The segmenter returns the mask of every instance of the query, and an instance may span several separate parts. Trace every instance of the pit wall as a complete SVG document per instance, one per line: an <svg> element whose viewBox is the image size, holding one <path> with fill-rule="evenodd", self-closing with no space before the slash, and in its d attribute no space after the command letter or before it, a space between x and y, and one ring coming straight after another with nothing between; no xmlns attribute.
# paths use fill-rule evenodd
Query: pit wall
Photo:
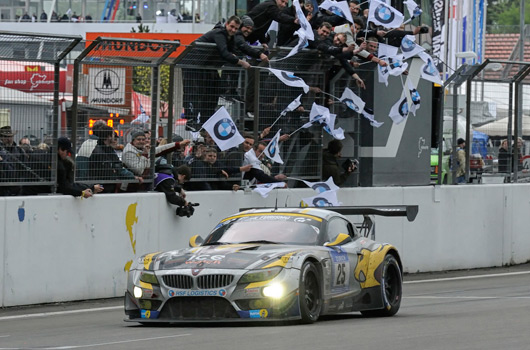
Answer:
<svg viewBox="0 0 530 350"><path fill-rule="evenodd" d="M231 192L188 192L188 200L201 203L191 218L176 217L172 206L167 203L163 194L153 193L98 195L89 199L81 199L68 196L0 197L0 307L10 306L123 296L126 284L126 269L134 259L145 253L187 247L189 237L195 234L206 236L219 220L245 207L260 206L274 206L277 199L278 206L297 206L302 198L314 196L313 190L305 189L277 190L265 199L255 193ZM507 185L483 185L361 188L341 189L338 196L343 205L419 205L419 212L415 222L409 222L404 218L376 217L376 240L393 243L400 250L405 272L412 273L497 266L524 263L530 260L530 185L511 184Z"/></svg>

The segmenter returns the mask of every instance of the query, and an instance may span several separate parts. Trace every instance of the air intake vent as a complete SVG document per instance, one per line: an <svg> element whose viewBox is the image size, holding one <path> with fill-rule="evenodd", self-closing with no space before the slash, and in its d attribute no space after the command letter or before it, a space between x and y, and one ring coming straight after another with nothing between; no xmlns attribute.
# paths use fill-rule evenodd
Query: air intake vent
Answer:
<svg viewBox="0 0 530 350"><path fill-rule="evenodd" d="M213 275L202 275L197 278L197 284L199 289L212 289L225 287L231 284L234 278L234 275L218 274Z"/></svg>
<svg viewBox="0 0 530 350"><path fill-rule="evenodd" d="M163 278L164 284L168 286L169 287L181 289L192 289L193 285L193 281L191 276L185 275L164 275Z"/></svg>

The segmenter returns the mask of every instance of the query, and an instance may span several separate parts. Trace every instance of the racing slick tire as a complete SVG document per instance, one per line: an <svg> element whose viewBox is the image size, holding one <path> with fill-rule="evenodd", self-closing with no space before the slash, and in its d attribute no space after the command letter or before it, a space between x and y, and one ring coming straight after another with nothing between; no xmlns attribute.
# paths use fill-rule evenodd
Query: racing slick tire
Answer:
<svg viewBox="0 0 530 350"><path fill-rule="evenodd" d="M381 287L382 289L383 305L385 306L381 309L375 310L367 310L361 311L362 315L370 317L386 317L395 315L399 310L402 297L402 275L399 264L393 255L387 254L383 262Z"/></svg>
<svg viewBox="0 0 530 350"><path fill-rule="evenodd" d="M307 324L314 323L318 318L320 314L322 305L321 291L319 281L319 272L313 263L307 261L302 265L299 287L299 303L301 319L301 323Z"/></svg>

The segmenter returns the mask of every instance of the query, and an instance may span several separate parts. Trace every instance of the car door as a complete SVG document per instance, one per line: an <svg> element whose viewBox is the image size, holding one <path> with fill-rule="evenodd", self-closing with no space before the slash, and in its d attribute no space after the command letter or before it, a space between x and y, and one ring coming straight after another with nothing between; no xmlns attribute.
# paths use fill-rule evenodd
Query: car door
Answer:
<svg viewBox="0 0 530 350"><path fill-rule="evenodd" d="M330 288L331 295L338 295L350 292L356 293L360 291L360 283L353 277L358 260L356 245L352 240L341 245L329 247L331 270L331 284ZM341 232L347 234L353 239L356 239L351 223L340 217L336 217L329 220L326 231L328 242L333 242Z"/></svg>

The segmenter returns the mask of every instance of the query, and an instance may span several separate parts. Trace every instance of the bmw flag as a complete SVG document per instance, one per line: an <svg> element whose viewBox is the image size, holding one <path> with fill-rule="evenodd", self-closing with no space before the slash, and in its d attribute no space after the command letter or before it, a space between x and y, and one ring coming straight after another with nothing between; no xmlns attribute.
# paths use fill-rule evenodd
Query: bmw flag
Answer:
<svg viewBox="0 0 530 350"><path fill-rule="evenodd" d="M390 45L379 43L378 48L378 57L383 60L388 62L389 58L396 56L398 52L398 48ZM378 65L378 81L388 86L388 78L390 74L390 69L388 65L383 67L383 66Z"/></svg>
<svg viewBox="0 0 530 350"><path fill-rule="evenodd" d="M375 120L373 110L365 106L365 107L361 113L363 117L370 121L370 123L373 127L377 127L377 128L383 125L385 123L383 122L379 122Z"/></svg>
<svg viewBox="0 0 530 350"><path fill-rule="evenodd" d="M283 164L283 162L280 156L279 140L280 136L281 129L280 129L269 143L265 149L264 152L266 156L272 160L277 163Z"/></svg>
<svg viewBox="0 0 530 350"><path fill-rule="evenodd" d="M302 199L301 204L302 207L323 207L340 206L342 203L338 201L337 195L337 191L327 191L320 193L315 196Z"/></svg>
<svg viewBox="0 0 530 350"><path fill-rule="evenodd" d="M415 1L411 0L406 0L403 2L407 7L407 9L409 13L410 17L411 18L407 21L410 21L415 18L419 17L422 13L422 9L417 5Z"/></svg>
<svg viewBox="0 0 530 350"><path fill-rule="evenodd" d="M220 108L204 123L203 128L208 132L219 148L223 151L233 147L236 147L244 141L244 139L240 134L235 124L226 110L224 106Z"/></svg>
<svg viewBox="0 0 530 350"><path fill-rule="evenodd" d="M403 37L400 48L404 57L404 59L407 59L412 57L424 51L425 51L423 47L420 46L415 43L415 36L411 35L407 35Z"/></svg>
<svg viewBox="0 0 530 350"><path fill-rule="evenodd" d="M420 108L420 104L421 100L419 92L418 92L410 80L407 80L407 87L408 87L412 103L411 103L410 107L410 111L414 116L416 115L416 111Z"/></svg>
<svg viewBox="0 0 530 350"><path fill-rule="evenodd" d="M314 102L311 109L309 119L310 122L315 123L317 122L321 124L329 124L330 120L330 114L329 109L323 106L319 105Z"/></svg>
<svg viewBox="0 0 530 350"><path fill-rule="evenodd" d="M300 29L296 32L301 32L304 37L309 40L314 41L314 33L310 23L308 21L303 11L302 10L299 2L293 2L294 7L295 6L296 10L296 14L299 21Z"/></svg>
<svg viewBox="0 0 530 350"><path fill-rule="evenodd" d="M265 68L267 69L271 72L286 85L294 87L299 87L303 88L304 92L308 94L309 88L309 87L305 82L304 80L300 78L295 76L294 73L282 70L275 69L271 68Z"/></svg>
<svg viewBox="0 0 530 350"><path fill-rule="evenodd" d="M408 115L409 111L408 103L406 95L402 95L402 96L393 106L390 111L389 116L393 121L394 123L398 124L405 120Z"/></svg>
<svg viewBox="0 0 530 350"><path fill-rule="evenodd" d="M278 188L283 188L287 185L283 182L275 182L277 183L272 183L258 184L254 190L256 192L260 194L263 198L267 198L269 194L273 189Z"/></svg>
<svg viewBox="0 0 530 350"><path fill-rule="evenodd" d="M391 6L377 0L370 0L369 12L368 21L386 28L399 28L403 22L404 18L403 14Z"/></svg>
<svg viewBox="0 0 530 350"><path fill-rule="evenodd" d="M424 52L420 52L419 57L426 63L420 68L421 74L421 78L432 82L436 84L443 85L443 83L440 77L440 74L433 61L432 57L428 54Z"/></svg>
<svg viewBox="0 0 530 350"><path fill-rule="evenodd" d="M310 182L303 180L302 181L309 187L310 187L318 193L320 193L328 191L335 191L339 189L339 188L334 182L332 177L330 176L328 180L324 182Z"/></svg>
<svg viewBox="0 0 530 350"><path fill-rule="evenodd" d="M398 76L402 74L406 71L408 67L408 63L404 62L404 58L403 55L396 55L398 56L390 57L388 59L388 64L387 66L389 70L389 75L396 76Z"/></svg>
<svg viewBox="0 0 530 350"><path fill-rule="evenodd" d="M290 103L281 113L281 116L283 116L287 114L289 112L291 112L298 108L301 104L301 98L302 94L300 94L297 98Z"/></svg>
<svg viewBox="0 0 530 350"><path fill-rule="evenodd" d="M365 104L365 102L359 97L350 89L346 87L340 99L341 102L345 104L348 108L352 109L354 112L361 113L364 108Z"/></svg>
<svg viewBox="0 0 530 350"><path fill-rule="evenodd" d="M353 24L353 20L349 7L348 2L344 1L324 0L319 6L320 9L323 9L331 12L336 15L346 19L348 22Z"/></svg>

